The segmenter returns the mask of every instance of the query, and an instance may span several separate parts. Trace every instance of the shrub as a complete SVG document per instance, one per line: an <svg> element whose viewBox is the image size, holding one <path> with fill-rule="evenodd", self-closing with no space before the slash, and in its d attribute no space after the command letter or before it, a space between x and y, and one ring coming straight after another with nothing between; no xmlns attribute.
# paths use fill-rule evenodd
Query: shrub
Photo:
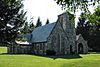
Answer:
<svg viewBox="0 0 100 67"><path fill-rule="evenodd" d="M46 53L48 55L55 55L57 53L53 50L47 50Z"/></svg>

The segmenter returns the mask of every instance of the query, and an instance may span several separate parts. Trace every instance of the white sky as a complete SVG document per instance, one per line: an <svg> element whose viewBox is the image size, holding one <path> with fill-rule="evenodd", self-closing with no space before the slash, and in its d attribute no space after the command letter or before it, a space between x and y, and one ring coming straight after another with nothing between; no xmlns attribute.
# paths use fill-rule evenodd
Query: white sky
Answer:
<svg viewBox="0 0 100 67"><path fill-rule="evenodd" d="M60 6L56 4L57 3L53 0L25 0L25 4L24 2L25 6L25 11L26 9L29 17L29 18L33 16L34 18L34 22L35 24L39 16L40 18L40 19L44 25L47 19L48 18L50 22L55 22L57 19L57 15L61 14L63 12Z"/></svg>
<svg viewBox="0 0 100 67"><path fill-rule="evenodd" d="M56 22L57 18L58 15L64 12L61 8L61 6L57 5L55 1L53 0L25 0L24 5L24 9L27 11L28 19L30 19L30 17L33 17L33 21L35 25L38 18L39 17L40 17L40 21L41 19L43 25L44 25L47 19L48 18L50 22L50 23L55 22ZM79 17L81 11L80 11L76 13L76 17ZM75 20L77 23L78 18L76 18ZM93 8L91 7L90 8L93 12Z"/></svg>

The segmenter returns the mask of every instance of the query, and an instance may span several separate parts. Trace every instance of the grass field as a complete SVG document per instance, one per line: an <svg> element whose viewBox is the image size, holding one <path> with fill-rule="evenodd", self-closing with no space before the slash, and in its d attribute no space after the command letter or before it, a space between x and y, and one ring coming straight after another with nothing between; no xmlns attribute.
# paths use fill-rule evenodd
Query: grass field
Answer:
<svg viewBox="0 0 100 67"><path fill-rule="evenodd" d="M59 56L43 56L29 55L25 55L19 54L21 55L16 55L12 54L14 55L6 54L0 54L0 67L100 67L100 54L87 54L73 55Z"/></svg>
<svg viewBox="0 0 100 67"><path fill-rule="evenodd" d="M0 53L7 53L7 47L0 47Z"/></svg>

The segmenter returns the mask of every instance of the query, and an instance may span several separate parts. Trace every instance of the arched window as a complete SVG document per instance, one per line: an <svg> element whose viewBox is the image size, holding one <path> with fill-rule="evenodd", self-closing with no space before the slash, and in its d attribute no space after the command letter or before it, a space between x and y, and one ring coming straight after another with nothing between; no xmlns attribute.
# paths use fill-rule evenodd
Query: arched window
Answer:
<svg viewBox="0 0 100 67"><path fill-rule="evenodd" d="M57 41L58 39L57 44L58 52L62 51L61 50L60 41L60 35L58 33L57 37Z"/></svg>
<svg viewBox="0 0 100 67"><path fill-rule="evenodd" d="M61 37L61 51L63 55L65 52L65 41L64 37Z"/></svg>
<svg viewBox="0 0 100 67"><path fill-rule="evenodd" d="M52 36L51 43L52 47L53 47L56 40L54 39L56 39L55 36Z"/></svg>

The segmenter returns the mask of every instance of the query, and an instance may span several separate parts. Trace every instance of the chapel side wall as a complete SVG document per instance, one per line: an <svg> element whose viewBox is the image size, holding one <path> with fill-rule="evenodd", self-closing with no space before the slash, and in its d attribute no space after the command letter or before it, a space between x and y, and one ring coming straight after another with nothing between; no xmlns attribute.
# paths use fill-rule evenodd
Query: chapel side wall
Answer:
<svg viewBox="0 0 100 67"><path fill-rule="evenodd" d="M47 42L42 42L44 43L33 43L34 46L30 49L34 49L32 50L33 52L33 54L44 55L46 55L47 46Z"/></svg>
<svg viewBox="0 0 100 67"><path fill-rule="evenodd" d="M15 46L8 46L8 49L7 50L9 54L31 54L33 52L30 51L32 46L24 45L15 45L17 46L13 45Z"/></svg>

